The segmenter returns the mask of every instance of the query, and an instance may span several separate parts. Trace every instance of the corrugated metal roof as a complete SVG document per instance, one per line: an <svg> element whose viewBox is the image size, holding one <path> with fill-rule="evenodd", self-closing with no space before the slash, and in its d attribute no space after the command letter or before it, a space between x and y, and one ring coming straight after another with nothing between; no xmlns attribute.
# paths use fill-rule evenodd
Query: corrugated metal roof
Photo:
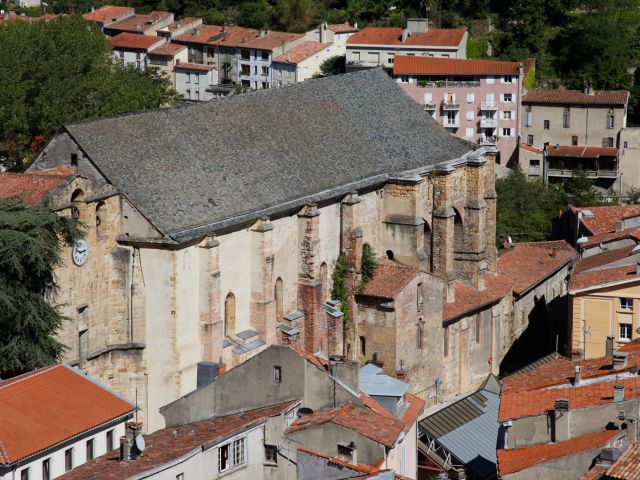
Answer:
<svg viewBox="0 0 640 480"><path fill-rule="evenodd" d="M408 389L408 385L401 381L387 375L375 373L373 374L363 373L364 367L360 370L359 381L359 388L370 396L383 396L402 397Z"/></svg>
<svg viewBox="0 0 640 480"><path fill-rule="evenodd" d="M473 471L481 478L486 478L496 474L496 445L499 427L498 419L499 395L489 390L482 389L442 409L419 422L420 429Z"/></svg>

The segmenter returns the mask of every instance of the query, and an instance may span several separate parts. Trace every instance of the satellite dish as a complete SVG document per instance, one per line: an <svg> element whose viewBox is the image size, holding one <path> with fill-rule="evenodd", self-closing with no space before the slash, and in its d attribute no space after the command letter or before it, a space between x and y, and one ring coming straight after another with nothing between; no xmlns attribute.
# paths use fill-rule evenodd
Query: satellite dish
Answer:
<svg viewBox="0 0 640 480"><path fill-rule="evenodd" d="M143 437L141 434L137 434L135 438L135 445L139 452L142 453L145 449L145 442Z"/></svg>

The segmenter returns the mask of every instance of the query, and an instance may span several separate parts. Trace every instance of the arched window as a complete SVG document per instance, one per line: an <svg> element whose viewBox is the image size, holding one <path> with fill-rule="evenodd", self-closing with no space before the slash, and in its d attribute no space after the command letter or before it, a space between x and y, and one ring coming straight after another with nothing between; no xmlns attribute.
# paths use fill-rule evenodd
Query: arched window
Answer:
<svg viewBox="0 0 640 480"><path fill-rule="evenodd" d="M96 207L95 223L96 231L96 235L99 239L103 237L105 233L106 229L106 205L103 201L99 201Z"/></svg>
<svg viewBox="0 0 640 480"><path fill-rule="evenodd" d="M463 250L464 240L464 225L460 213L454 208L455 213L454 222L454 251L459 251Z"/></svg>
<svg viewBox="0 0 640 480"><path fill-rule="evenodd" d="M235 335L236 331L236 301L235 297L233 293L229 293L225 300L224 334L227 336Z"/></svg>
<svg viewBox="0 0 640 480"><path fill-rule="evenodd" d="M283 294L283 283L282 278L278 277L275 283L274 294L274 298L276 306L276 314L278 322L282 321L284 315Z"/></svg>
<svg viewBox="0 0 640 480"><path fill-rule="evenodd" d="M394 254L392 250L387 250L386 253L386 255L389 260L393 260L394 258Z"/></svg>
<svg viewBox="0 0 640 480"><path fill-rule="evenodd" d="M84 193L82 189L77 189L72 193L71 200L71 215L74 219L84 221L84 207L83 203L84 197Z"/></svg>
<svg viewBox="0 0 640 480"><path fill-rule="evenodd" d="M431 267L432 251L432 232L428 222L425 221L423 231L423 249L426 256L426 266L430 272Z"/></svg>
<svg viewBox="0 0 640 480"><path fill-rule="evenodd" d="M324 303L330 299L328 269L327 264L323 262L320 267L321 292L321 301Z"/></svg>

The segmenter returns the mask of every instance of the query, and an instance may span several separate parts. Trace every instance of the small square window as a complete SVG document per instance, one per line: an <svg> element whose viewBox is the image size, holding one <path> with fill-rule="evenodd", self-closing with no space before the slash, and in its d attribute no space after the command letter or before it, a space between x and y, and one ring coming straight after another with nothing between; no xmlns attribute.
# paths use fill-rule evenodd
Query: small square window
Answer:
<svg viewBox="0 0 640 480"><path fill-rule="evenodd" d="M632 338L632 324L622 323L620 324L619 325L619 340L631 340Z"/></svg>
<svg viewBox="0 0 640 480"><path fill-rule="evenodd" d="M532 135L527 135L527 145L531 146L532 145L533 145L534 140L534 136Z"/></svg>
<svg viewBox="0 0 640 480"><path fill-rule="evenodd" d="M110 451L114 449L114 430L112 429L106 432L106 445L107 451Z"/></svg>
<svg viewBox="0 0 640 480"><path fill-rule="evenodd" d="M631 298L621 297L620 299L619 297L620 304L620 308L621 310L625 310L632 311L633 309L633 298Z"/></svg>
<svg viewBox="0 0 640 480"><path fill-rule="evenodd" d="M265 445L265 461L268 463L278 464L277 452L278 451L277 446L273 445Z"/></svg>
<svg viewBox="0 0 640 480"><path fill-rule="evenodd" d="M29 468L24 468L20 473L20 479L23 480L29 480L30 476L29 475Z"/></svg>
<svg viewBox="0 0 640 480"><path fill-rule="evenodd" d="M282 370L280 366L274 366L273 369L273 376L274 380L276 383L280 383L282 378Z"/></svg>
<svg viewBox="0 0 640 480"><path fill-rule="evenodd" d="M544 126L544 130L549 130L550 128L550 121L548 120L544 120L543 124Z"/></svg>
<svg viewBox="0 0 640 480"><path fill-rule="evenodd" d="M503 101L506 102L511 102L512 100L512 94L510 93L504 93L503 96Z"/></svg>
<svg viewBox="0 0 640 480"><path fill-rule="evenodd" d="M529 165L532 167L540 167L540 160L538 159L530 159L529 161Z"/></svg>
<svg viewBox="0 0 640 480"><path fill-rule="evenodd" d="M65 472L67 472L73 469L73 448L68 448L70 449L65 450L64 457L65 455Z"/></svg>
<svg viewBox="0 0 640 480"><path fill-rule="evenodd" d="M572 146L577 146L578 144L578 136L575 136L575 135L571 137L571 142Z"/></svg>

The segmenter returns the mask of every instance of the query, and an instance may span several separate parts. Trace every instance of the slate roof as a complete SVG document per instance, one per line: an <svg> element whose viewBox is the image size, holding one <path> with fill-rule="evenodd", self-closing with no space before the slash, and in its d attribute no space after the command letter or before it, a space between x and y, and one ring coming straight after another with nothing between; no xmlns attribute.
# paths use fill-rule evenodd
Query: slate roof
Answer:
<svg viewBox="0 0 640 480"><path fill-rule="evenodd" d="M497 451L499 474L502 476L521 471L541 463L545 463L550 461L607 445L619 432L616 430L606 430L588 434L565 441L548 444L537 445L518 449L507 450L501 449Z"/></svg>
<svg viewBox="0 0 640 480"><path fill-rule="evenodd" d="M63 126L108 180L128 196L135 206L160 230L178 240L187 240L223 227L254 219L289 207L291 212L309 202L347 194L357 186L374 185L385 181L389 174L432 165L457 158L479 147L449 134L418 105L380 68L294 84L284 89L269 89L234 97L227 100L167 108L114 117L67 124Z"/></svg>
<svg viewBox="0 0 640 480"><path fill-rule="evenodd" d="M409 36L404 43L402 40L402 28L394 27L367 27L352 35L347 41L347 45L407 45L427 47L427 46L456 47L461 43L465 33L465 29L434 29L430 28L426 33L415 33Z"/></svg>
<svg viewBox="0 0 640 480"><path fill-rule="evenodd" d="M427 57L396 55L394 58L393 71L393 75L499 75L504 74L519 75L519 62L511 62L491 60L463 59L459 59Z"/></svg>
<svg viewBox="0 0 640 480"><path fill-rule="evenodd" d="M328 423L332 423L354 431L374 441L390 448L394 446L398 437L405 427L405 423L399 419L384 416L369 409L355 406L350 402L334 409L318 411L298 419L290 426L286 433L293 433L302 430L317 427Z"/></svg>
<svg viewBox="0 0 640 480"><path fill-rule="evenodd" d="M296 400L258 409L248 410L243 413L219 417L213 419L162 429L144 437L146 447L144 453L136 460L125 463L119 461L117 449L86 463L57 478L65 480L91 480L95 479L110 480L119 480L138 475L176 460L195 449L204 448L220 442L229 437L265 422L267 418L277 416L287 412L300 402Z"/></svg>
<svg viewBox="0 0 640 480"><path fill-rule="evenodd" d="M496 447L498 436L499 424L497 420L500 397L498 393L483 389L461 399L425 418L419 422L419 428L477 474L479 478L488 478L496 473Z"/></svg>
<svg viewBox="0 0 640 480"><path fill-rule="evenodd" d="M606 472L606 479L625 480L640 480L640 445L637 443L632 443L611 466Z"/></svg>
<svg viewBox="0 0 640 480"><path fill-rule="evenodd" d="M23 174L23 173L0 172L0 199L12 197L19 197L28 205L36 205L41 203L56 189L68 183L75 174L64 167L58 167L54 169L41 170L36 173Z"/></svg>
<svg viewBox="0 0 640 480"><path fill-rule="evenodd" d="M573 207L571 211L576 212L587 210L592 212L594 216L589 216L583 215L581 221L593 235L602 233L615 231L616 223L626 218L640 215L640 205L625 205L623 206L584 207L581 208Z"/></svg>
<svg viewBox="0 0 640 480"><path fill-rule="evenodd" d="M0 382L0 465L14 463L110 421L126 416L134 411L134 405L76 371L66 366L57 364Z"/></svg>
<svg viewBox="0 0 640 480"><path fill-rule="evenodd" d="M569 90L562 88L557 89L531 89L522 99L522 103L561 104L580 104L603 105L624 105L628 102L629 92L625 91L595 91L593 95L589 95L579 90Z"/></svg>

